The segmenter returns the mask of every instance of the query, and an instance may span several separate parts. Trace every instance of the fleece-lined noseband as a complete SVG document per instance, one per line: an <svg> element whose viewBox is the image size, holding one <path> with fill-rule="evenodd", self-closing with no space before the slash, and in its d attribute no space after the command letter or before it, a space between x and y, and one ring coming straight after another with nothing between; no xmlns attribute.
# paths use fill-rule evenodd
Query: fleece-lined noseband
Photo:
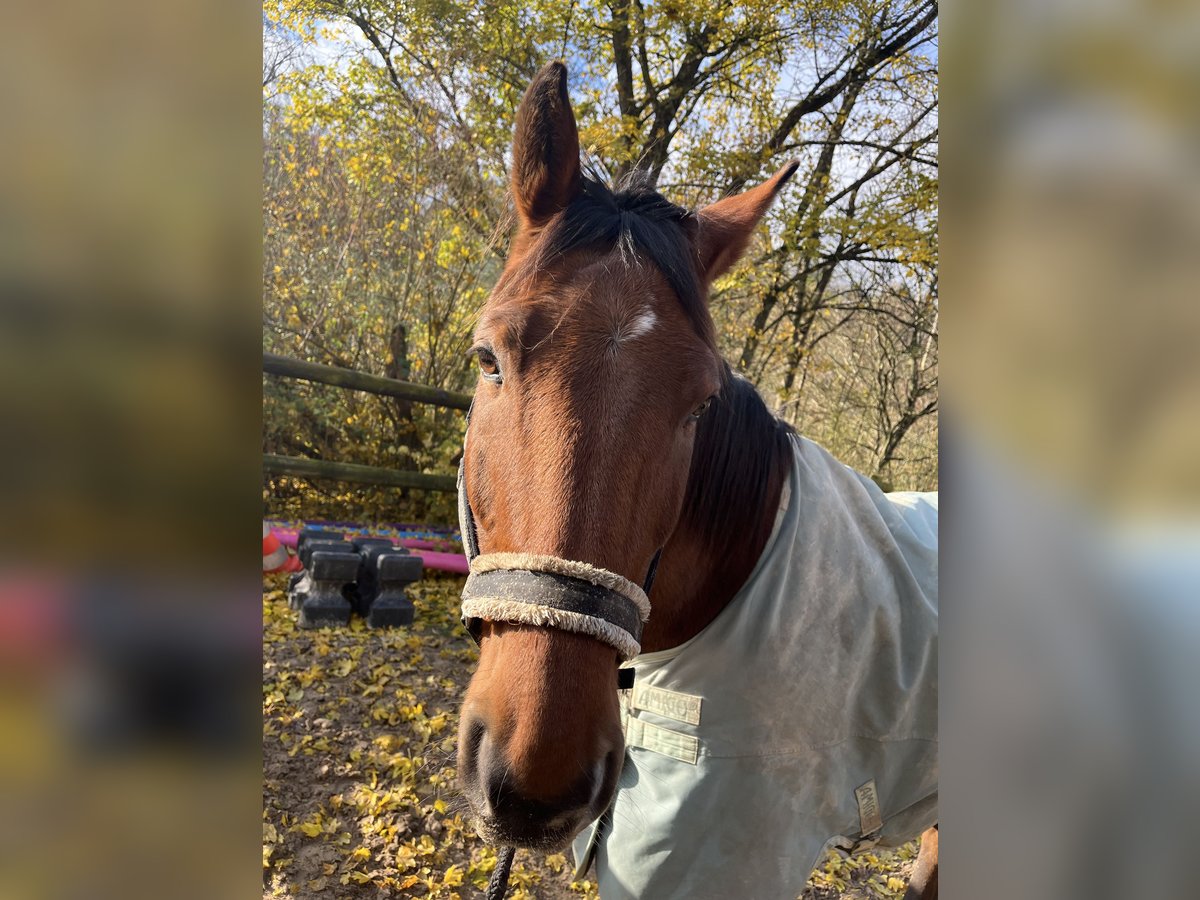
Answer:
<svg viewBox="0 0 1200 900"><path fill-rule="evenodd" d="M495 553L479 555L476 524L465 486L465 452L459 466L457 485L460 528L470 571L462 596L462 621L478 644L484 620L549 627L591 636L613 647L624 661L638 655L643 625L649 617L650 607L647 594L652 584L661 550L653 557L644 587L640 587L619 574L587 563L550 556L519 553Z"/></svg>

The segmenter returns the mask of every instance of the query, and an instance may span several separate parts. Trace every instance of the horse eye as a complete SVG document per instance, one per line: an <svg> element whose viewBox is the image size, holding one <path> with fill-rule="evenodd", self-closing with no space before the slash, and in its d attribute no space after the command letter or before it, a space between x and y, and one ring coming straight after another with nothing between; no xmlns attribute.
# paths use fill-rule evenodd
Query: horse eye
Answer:
<svg viewBox="0 0 1200 900"><path fill-rule="evenodd" d="M691 418L698 419L706 413L712 402L713 398L711 396L698 406L691 414Z"/></svg>
<svg viewBox="0 0 1200 900"><path fill-rule="evenodd" d="M498 383L502 380L498 361L493 353L489 350L485 348L476 348L476 353L480 369L482 374L485 379Z"/></svg>

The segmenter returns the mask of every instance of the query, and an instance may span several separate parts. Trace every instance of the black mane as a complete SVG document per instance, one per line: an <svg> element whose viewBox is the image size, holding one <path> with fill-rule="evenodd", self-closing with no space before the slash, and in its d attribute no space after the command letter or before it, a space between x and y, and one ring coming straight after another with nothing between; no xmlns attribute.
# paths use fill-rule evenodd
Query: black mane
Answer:
<svg viewBox="0 0 1200 900"><path fill-rule="evenodd" d="M752 383L743 377L732 372L726 363L725 383L711 410L701 419L693 450L692 464L680 522L707 540L713 553L726 553L733 545L758 539L761 547L773 525L773 518L762 513L768 506L773 476L785 477L781 468L791 457L792 426L774 416Z"/></svg>
<svg viewBox="0 0 1200 900"><path fill-rule="evenodd" d="M696 214L668 201L656 191L647 173L636 170L614 187L610 187L595 173L584 174L582 191L550 225L539 241L532 262L540 269L551 259L574 250L593 248L601 252L617 249L623 261L628 264L641 254L659 270L675 293L696 330L710 344L714 344L713 327L707 307L706 291L699 274L692 242L697 226Z"/></svg>

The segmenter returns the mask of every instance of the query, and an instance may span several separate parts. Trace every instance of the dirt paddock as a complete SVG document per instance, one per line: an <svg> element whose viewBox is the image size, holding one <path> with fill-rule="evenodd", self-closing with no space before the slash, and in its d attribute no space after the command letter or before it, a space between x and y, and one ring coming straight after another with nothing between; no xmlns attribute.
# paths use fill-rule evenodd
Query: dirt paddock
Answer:
<svg viewBox="0 0 1200 900"><path fill-rule="evenodd" d="M284 576L267 576L264 581L263 758L263 848L264 898L377 898L394 897L470 898L482 891L496 862L495 853L474 836L453 783L458 704L478 655L458 623L457 606L463 579L432 574L411 589L418 616L412 629L372 631L358 618L342 629L301 630L286 602ZM900 897L915 854L915 844L891 853L866 854L847 860L832 856L820 865L802 896L807 900ZM594 882L572 883L569 856L519 853L512 872L510 899L597 897Z"/></svg>

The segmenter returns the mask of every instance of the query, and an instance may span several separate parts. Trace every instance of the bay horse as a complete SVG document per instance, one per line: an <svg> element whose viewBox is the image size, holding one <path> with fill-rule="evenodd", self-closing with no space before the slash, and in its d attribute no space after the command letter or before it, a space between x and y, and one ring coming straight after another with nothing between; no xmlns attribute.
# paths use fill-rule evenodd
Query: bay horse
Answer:
<svg viewBox="0 0 1200 900"><path fill-rule="evenodd" d="M593 863L603 898L797 897L825 848L850 851L927 833L908 897L936 897L937 719L936 501L922 495L886 495L773 416L750 383L733 374L719 353L707 300L710 284L738 260L770 203L798 166L792 161L759 186L691 213L668 202L638 175L613 189L583 171L564 65L555 61L539 71L518 107L510 177L518 224L505 267L481 314L473 342L480 372L460 469L460 515L471 568L463 598L463 618L481 650L461 711L457 776L482 838L500 845L555 851L573 842L580 875Z"/></svg>

